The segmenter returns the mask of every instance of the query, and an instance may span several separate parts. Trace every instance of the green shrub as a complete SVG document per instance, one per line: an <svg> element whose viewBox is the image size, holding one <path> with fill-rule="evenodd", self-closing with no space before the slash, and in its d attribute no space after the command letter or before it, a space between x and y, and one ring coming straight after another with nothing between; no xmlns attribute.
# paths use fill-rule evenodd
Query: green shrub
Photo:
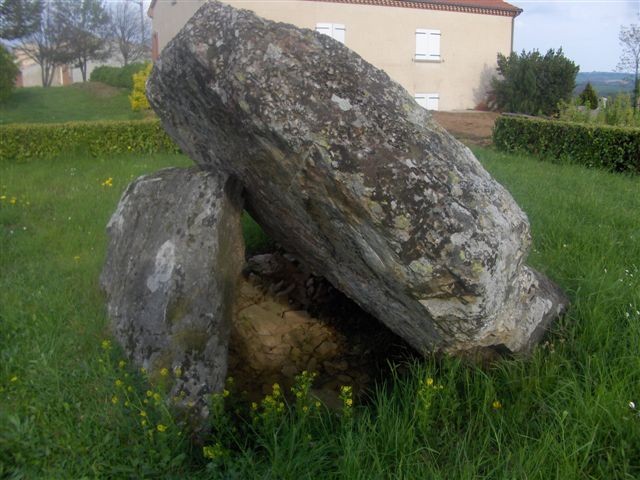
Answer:
<svg viewBox="0 0 640 480"><path fill-rule="evenodd" d="M558 102L570 100L575 84L575 79L579 69L573 62L564 56L562 49L556 50L550 49L544 56L536 50L519 54L512 52L508 57L498 53L497 61L499 77L493 79L492 84L491 101L500 111L537 115L550 115L556 113Z"/></svg>
<svg viewBox="0 0 640 480"><path fill-rule="evenodd" d="M500 116L494 125L493 138L494 145L500 150L524 152L557 159L565 160L591 167L602 167L610 170L640 173L640 129L634 128L572 123L568 122L545 120L519 116Z"/></svg>
<svg viewBox="0 0 640 480"><path fill-rule="evenodd" d="M560 102L558 106L559 110L558 118L563 121L604 125L635 127L640 127L640 112L634 112L632 105L631 97L626 93L620 93L604 105L602 105L595 111L588 109L582 102L581 98L576 98L569 102Z"/></svg>
<svg viewBox="0 0 640 480"><path fill-rule="evenodd" d="M9 97L15 85L15 80L19 70L15 63L14 58L4 46L0 44L0 101L2 101Z"/></svg>
<svg viewBox="0 0 640 480"><path fill-rule="evenodd" d="M597 94L595 90L592 86L590 82L588 82L578 98L579 98L580 104L585 106L593 110L598 107L598 98Z"/></svg>
<svg viewBox="0 0 640 480"><path fill-rule="evenodd" d="M42 158L49 158L72 152L85 152L93 156L128 152L143 153L178 152L178 148L166 134L157 120L144 120L140 121L118 121L80 122L56 124L16 124L0 126L0 162L15 161L20 162Z"/></svg>
<svg viewBox="0 0 640 480"><path fill-rule="evenodd" d="M94 69L90 76L90 81L95 82L101 82L114 87L124 88L131 90L133 87L133 75L146 68L148 63L133 63L123 67L119 67L101 66Z"/></svg>

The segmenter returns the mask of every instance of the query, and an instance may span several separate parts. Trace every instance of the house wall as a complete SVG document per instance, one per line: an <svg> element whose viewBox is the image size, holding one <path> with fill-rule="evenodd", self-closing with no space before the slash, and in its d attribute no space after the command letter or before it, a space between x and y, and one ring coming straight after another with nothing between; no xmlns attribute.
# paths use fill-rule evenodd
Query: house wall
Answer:
<svg viewBox="0 0 640 480"><path fill-rule="evenodd" d="M497 53L509 54L512 44L512 17L505 16L408 8L297 0L227 0L223 2L239 8L249 9L266 18L312 29L319 23L333 23L346 25L345 44L372 64L384 70L412 94L439 93L439 110L472 109L484 99L488 82L495 70ZM157 35L159 51L165 46L204 2L200 0L158 0L152 9L153 29ZM441 31L441 62L415 61L415 29L433 29Z"/></svg>
<svg viewBox="0 0 640 480"><path fill-rule="evenodd" d="M21 69L22 77L22 82L21 87L42 87L41 67L35 63L31 62L22 65ZM59 86L71 83L71 79L68 70L65 70L61 67L57 67L53 75L53 79L50 86Z"/></svg>

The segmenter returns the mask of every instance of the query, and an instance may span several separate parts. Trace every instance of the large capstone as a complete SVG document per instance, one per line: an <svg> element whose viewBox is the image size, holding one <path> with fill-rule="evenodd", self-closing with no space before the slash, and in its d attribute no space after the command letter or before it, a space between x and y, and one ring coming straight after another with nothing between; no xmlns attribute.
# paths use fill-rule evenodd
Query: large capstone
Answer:
<svg viewBox="0 0 640 480"><path fill-rule="evenodd" d="M484 170L471 151L438 126L401 86L340 43L313 31L266 20L249 12L211 1L203 6L168 45L153 70L148 83L148 97L168 133L199 166L226 172L244 184L248 209L269 235L420 351L467 351L490 346L515 352L527 351L541 335L546 325L563 310L567 301L555 285L524 265L530 246L529 221L509 193Z"/></svg>
<svg viewBox="0 0 640 480"><path fill-rule="evenodd" d="M137 366L146 369L151 379L161 383L170 382L172 398L189 407L192 417L207 416L207 394L222 391L227 370L227 352L236 286L239 282L244 261L244 247L241 225L242 204L240 187L224 175L189 169L173 168L139 178L126 189L107 227L110 239L106 262L100 279L108 298L108 310L114 334L126 353Z"/></svg>

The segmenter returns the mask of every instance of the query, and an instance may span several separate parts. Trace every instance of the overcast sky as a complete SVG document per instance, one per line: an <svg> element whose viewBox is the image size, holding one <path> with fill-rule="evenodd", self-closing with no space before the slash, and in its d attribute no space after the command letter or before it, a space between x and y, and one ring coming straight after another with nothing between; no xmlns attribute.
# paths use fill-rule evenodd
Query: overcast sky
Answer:
<svg viewBox="0 0 640 480"><path fill-rule="evenodd" d="M514 47L516 51L537 49L544 53L550 48L562 47L565 55L579 65L582 72L599 71L614 71L621 53L618 37L621 25L640 24L640 0L506 0L510 3L524 9L523 13L516 18L515 27Z"/></svg>

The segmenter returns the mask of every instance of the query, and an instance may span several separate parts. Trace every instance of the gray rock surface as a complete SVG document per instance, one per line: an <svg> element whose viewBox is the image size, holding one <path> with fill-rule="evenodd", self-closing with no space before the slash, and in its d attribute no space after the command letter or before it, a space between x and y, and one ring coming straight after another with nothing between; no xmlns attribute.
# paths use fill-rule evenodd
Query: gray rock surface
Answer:
<svg viewBox="0 0 640 480"><path fill-rule="evenodd" d="M242 203L240 187L224 175L189 169L171 168L137 179L125 191L107 227L110 239L106 261L101 277L101 283L108 296L108 310L114 334L127 354L137 366L145 368L152 380L170 385L171 395L198 415L207 416L206 394L222 391L226 375L228 344L235 292L244 262L244 245L241 226Z"/></svg>
<svg viewBox="0 0 640 480"><path fill-rule="evenodd" d="M153 69L148 84L148 97L168 133L199 166L223 170L243 182L248 210L270 235L420 351L438 350L456 352L495 346L516 352L527 351L548 324L567 305L563 294L544 277L523 265L531 244L528 220L508 192L484 170L471 152L437 125L401 86L340 43L316 32L266 20L214 1L204 5L167 47Z"/></svg>

